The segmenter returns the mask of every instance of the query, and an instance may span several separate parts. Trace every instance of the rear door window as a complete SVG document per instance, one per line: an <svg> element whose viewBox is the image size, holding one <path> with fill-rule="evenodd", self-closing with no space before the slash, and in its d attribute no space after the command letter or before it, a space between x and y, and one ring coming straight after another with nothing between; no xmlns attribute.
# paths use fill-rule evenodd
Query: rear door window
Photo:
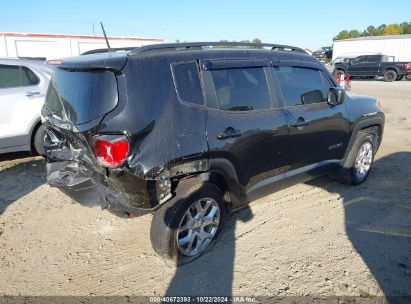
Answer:
<svg viewBox="0 0 411 304"><path fill-rule="evenodd" d="M117 82L114 74L108 71L74 72L60 69L56 69L53 74L48 90L45 104L52 112L64 120L68 120L76 124L80 124L88 122L102 116L114 109L117 104L118 99L117 86Z"/></svg>
<svg viewBox="0 0 411 304"><path fill-rule="evenodd" d="M214 84L218 105L220 110L235 111L244 111L259 110L271 108L271 104L266 75L263 67L255 67L251 68L235 68L211 70L212 79Z"/></svg>
<svg viewBox="0 0 411 304"><path fill-rule="evenodd" d="M35 85L39 83L39 78L28 68L23 66L13 65L0 65L0 88L9 88Z"/></svg>
<svg viewBox="0 0 411 304"><path fill-rule="evenodd" d="M273 68L274 70L280 85L284 100L286 106L292 106L325 102L331 84L323 73L319 70L311 68L290 66L279 66Z"/></svg>
<svg viewBox="0 0 411 304"><path fill-rule="evenodd" d="M367 62L370 62L375 63L379 62L380 56L378 55L369 55L371 56L367 56Z"/></svg>
<svg viewBox="0 0 411 304"><path fill-rule="evenodd" d="M180 99L184 102L186 102L200 105L204 105L204 101L200 81L198 70L196 62L187 62L183 63L178 63L173 65L173 74L177 93Z"/></svg>
<svg viewBox="0 0 411 304"><path fill-rule="evenodd" d="M366 62L366 56L359 56L361 57L357 57L352 60L352 62L353 64L357 64Z"/></svg>
<svg viewBox="0 0 411 304"><path fill-rule="evenodd" d="M21 69L21 76L22 86L26 86L35 85L39 83L39 79L29 68L22 66Z"/></svg>

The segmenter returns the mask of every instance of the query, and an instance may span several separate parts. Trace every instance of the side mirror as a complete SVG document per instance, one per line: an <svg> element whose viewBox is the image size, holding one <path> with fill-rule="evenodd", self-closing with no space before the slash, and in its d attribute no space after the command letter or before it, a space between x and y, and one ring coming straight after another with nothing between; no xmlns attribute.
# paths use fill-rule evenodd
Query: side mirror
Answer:
<svg viewBox="0 0 411 304"><path fill-rule="evenodd" d="M345 96L346 94L344 89L342 88L337 87L334 87L330 88L327 98L328 105L329 104L333 106L336 105L341 104L344 102Z"/></svg>
<svg viewBox="0 0 411 304"><path fill-rule="evenodd" d="M301 95L301 103L304 104L308 104L315 103L319 102L323 100L323 93L319 90L312 90Z"/></svg>

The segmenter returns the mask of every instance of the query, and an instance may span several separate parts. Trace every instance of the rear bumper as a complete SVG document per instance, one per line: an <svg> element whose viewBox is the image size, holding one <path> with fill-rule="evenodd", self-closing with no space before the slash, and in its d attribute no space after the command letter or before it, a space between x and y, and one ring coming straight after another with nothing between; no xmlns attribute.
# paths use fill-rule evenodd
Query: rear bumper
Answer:
<svg viewBox="0 0 411 304"><path fill-rule="evenodd" d="M62 192L77 202L84 206L92 207L90 206L100 205L104 209L120 217L136 217L151 213L155 209L145 209L137 208L132 206L123 199L119 199L114 196L112 200L106 200L104 205L101 205L100 194L97 189L91 189L63 188L59 188Z"/></svg>
<svg viewBox="0 0 411 304"><path fill-rule="evenodd" d="M130 198L130 194L119 191L112 185L111 181L95 171L90 177L90 170L86 170L82 165L77 162L71 161L62 161L60 162L51 162L47 163L47 179L50 186L57 188L74 200L84 206L89 207L98 205L116 215L122 217L129 217L145 215L157 209L151 206L149 200L144 191L140 191L140 197L134 196ZM143 179L141 185L147 185Z"/></svg>

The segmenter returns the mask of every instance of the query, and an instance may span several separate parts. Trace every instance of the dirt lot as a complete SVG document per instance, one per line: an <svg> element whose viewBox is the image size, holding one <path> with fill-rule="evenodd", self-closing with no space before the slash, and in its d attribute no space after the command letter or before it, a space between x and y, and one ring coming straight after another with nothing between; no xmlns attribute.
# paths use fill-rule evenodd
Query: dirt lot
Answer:
<svg viewBox="0 0 411 304"><path fill-rule="evenodd" d="M233 215L227 224L220 240L210 252L197 261L179 268L170 267L152 251L149 239L150 216L127 220L121 219L97 208L85 208L73 202L61 193L45 184L45 164L41 158L28 158L18 154L0 155L0 294L13 295L162 295L167 294L276 296L282 295L411 295L411 81L388 83L377 81L356 81L351 92L376 96L382 101L387 120L383 143L376 157L375 165L367 182L357 187L348 187L324 178L292 187L252 203L250 207Z"/></svg>

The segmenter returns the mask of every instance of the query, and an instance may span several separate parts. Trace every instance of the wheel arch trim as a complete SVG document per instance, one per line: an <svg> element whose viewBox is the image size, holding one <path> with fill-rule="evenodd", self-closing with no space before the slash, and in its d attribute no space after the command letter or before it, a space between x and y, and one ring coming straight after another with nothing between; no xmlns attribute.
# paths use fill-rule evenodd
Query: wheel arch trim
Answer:
<svg viewBox="0 0 411 304"><path fill-rule="evenodd" d="M240 204L245 200L245 192L243 191L237 175L236 171L233 165L229 160L222 158L213 158L209 160L209 173L216 173L221 175L225 179L228 189L230 193L230 198L231 202L235 205Z"/></svg>
<svg viewBox="0 0 411 304"><path fill-rule="evenodd" d="M384 117L382 116L375 116L373 117L367 117L367 119L364 119L356 123L353 129L352 130L350 139L347 148L345 155L342 161L342 163L343 167L346 163L348 158L349 152L350 152L355 141L358 133L362 130L373 127L379 127L380 131L378 135L379 136L378 141L379 139L378 146L381 144L383 131L384 129Z"/></svg>
<svg viewBox="0 0 411 304"><path fill-rule="evenodd" d="M393 66L389 66L389 67L384 68L382 75L383 75L388 71L394 71L397 75L397 77L399 73L399 69Z"/></svg>
<svg viewBox="0 0 411 304"><path fill-rule="evenodd" d="M41 125L41 120L39 116L38 118L34 120L30 129L29 136L28 135L29 142L27 143L30 147L30 152L33 153L34 151L34 137L37 130Z"/></svg>

